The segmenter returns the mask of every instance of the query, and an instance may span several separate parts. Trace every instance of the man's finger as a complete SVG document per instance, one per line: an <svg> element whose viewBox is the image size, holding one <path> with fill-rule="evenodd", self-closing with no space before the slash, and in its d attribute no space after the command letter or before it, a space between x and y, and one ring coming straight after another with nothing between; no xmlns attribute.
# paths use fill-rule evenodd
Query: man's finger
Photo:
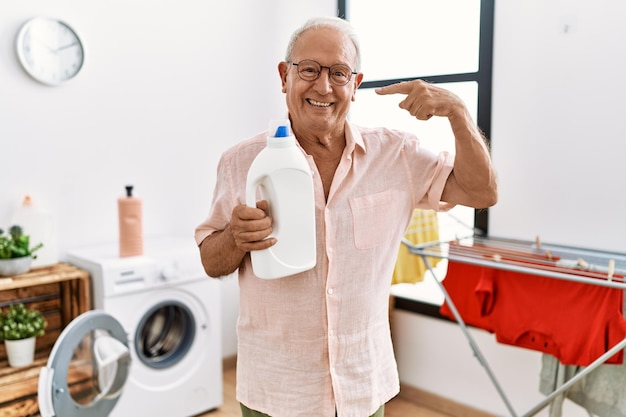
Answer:
<svg viewBox="0 0 626 417"><path fill-rule="evenodd" d="M375 92L380 95L395 94L407 94L411 91L411 87L408 82L402 82L393 84L375 89Z"/></svg>
<svg viewBox="0 0 626 417"><path fill-rule="evenodd" d="M256 207L261 210L266 211L269 209L269 202L266 200L260 200L256 202Z"/></svg>

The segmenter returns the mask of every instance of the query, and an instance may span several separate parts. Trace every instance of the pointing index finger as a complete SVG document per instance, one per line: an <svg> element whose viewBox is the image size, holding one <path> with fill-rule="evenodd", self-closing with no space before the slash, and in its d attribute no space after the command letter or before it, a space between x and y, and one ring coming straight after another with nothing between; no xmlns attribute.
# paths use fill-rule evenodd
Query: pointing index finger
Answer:
<svg viewBox="0 0 626 417"><path fill-rule="evenodd" d="M380 95L395 94L408 94L410 91L410 87L408 82L401 82L382 87L376 88L375 92Z"/></svg>

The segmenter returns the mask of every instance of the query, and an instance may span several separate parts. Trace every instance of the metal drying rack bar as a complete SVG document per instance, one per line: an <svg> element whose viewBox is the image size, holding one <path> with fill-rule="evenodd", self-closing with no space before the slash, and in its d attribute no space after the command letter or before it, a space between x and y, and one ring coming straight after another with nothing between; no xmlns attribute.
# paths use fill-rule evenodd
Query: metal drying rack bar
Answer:
<svg viewBox="0 0 626 417"><path fill-rule="evenodd" d="M461 239L456 239L456 243L468 242L484 244L495 252L499 249L513 249L531 251L528 253L543 254L547 253L549 257L554 256L561 260L565 270L570 269L571 273L555 272L542 268L540 264L536 267L523 266L498 256L480 256L468 254L454 254L449 250L451 242L430 242L416 245L405 239L401 242L406 245L411 253L420 256L441 290L447 304L469 343L474 355L485 370L512 417L529 417L535 415L547 406L558 396L562 394L574 384L601 365L626 346L626 338L621 341L547 396L527 412L521 415L516 413L502 387L469 331L448 292L436 275L428 258L440 258L475 265L570 281L603 286L625 290L626 284L623 277L626 273L626 254L608 253L546 244L541 250L539 239L534 243L504 239L471 236ZM598 274L605 271L606 279L598 279ZM622 274L620 278L612 278L615 272ZM593 279L584 275L594 275ZM607 267L603 267L606 261Z"/></svg>

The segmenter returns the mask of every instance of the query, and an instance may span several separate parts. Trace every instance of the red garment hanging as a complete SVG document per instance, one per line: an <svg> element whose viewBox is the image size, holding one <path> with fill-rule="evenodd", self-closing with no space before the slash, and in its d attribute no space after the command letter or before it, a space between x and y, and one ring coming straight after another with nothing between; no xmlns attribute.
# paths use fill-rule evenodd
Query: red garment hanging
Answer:
<svg viewBox="0 0 626 417"><path fill-rule="evenodd" d="M618 289L503 270L449 261L448 273L443 283L466 323L494 333L498 342L518 346L551 354L559 359L563 364L586 366L626 337L626 321L622 315L623 291ZM623 363L623 350L605 363ZM454 318L445 302L440 311L443 316Z"/></svg>
<svg viewBox="0 0 626 417"><path fill-rule="evenodd" d="M466 324L492 332L493 330L489 317L482 312L481 300L476 294L476 289L483 275L488 269L479 266L449 261L446 276L442 283L452 299L463 320ZM440 314L455 320L454 316L447 302L445 302L440 309Z"/></svg>

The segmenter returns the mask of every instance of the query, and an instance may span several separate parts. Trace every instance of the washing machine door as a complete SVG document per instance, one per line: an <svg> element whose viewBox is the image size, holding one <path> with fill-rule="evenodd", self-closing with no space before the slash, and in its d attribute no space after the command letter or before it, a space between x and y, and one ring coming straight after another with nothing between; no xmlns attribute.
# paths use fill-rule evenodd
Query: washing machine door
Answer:
<svg viewBox="0 0 626 417"><path fill-rule="evenodd" d="M53 347L46 366L41 369L39 377L38 398L41 417L99 417L108 416L120 397L124 385L128 377L131 362L127 336L121 324L111 316L100 310L92 310L78 316L63 330Z"/></svg>

